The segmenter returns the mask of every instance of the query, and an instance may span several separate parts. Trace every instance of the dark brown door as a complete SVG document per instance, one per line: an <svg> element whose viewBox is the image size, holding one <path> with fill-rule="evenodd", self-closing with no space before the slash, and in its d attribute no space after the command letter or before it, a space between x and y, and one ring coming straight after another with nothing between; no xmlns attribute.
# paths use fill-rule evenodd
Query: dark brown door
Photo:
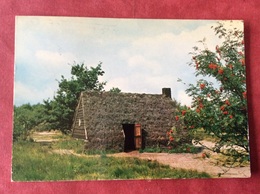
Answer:
<svg viewBox="0 0 260 194"><path fill-rule="evenodd" d="M135 148L137 149L141 149L142 147L142 134L141 125L139 124L135 124L134 131L134 137L135 135L134 139L135 143Z"/></svg>
<svg viewBox="0 0 260 194"><path fill-rule="evenodd" d="M123 124L123 128L125 136L124 149L125 152L131 151L136 149L135 146L135 124Z"/></svg>

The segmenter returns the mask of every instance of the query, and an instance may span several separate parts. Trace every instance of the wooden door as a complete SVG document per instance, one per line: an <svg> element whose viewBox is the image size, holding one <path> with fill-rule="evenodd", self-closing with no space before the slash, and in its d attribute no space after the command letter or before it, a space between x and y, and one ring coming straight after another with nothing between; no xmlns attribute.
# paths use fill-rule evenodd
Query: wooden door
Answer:
<svg viewBox="0 0 260 194"><path fill-rule="evenodd" d="M142 134L141 125L139 124L135 124L134 130L134 134L135 148L137 149L141 149L142 147Z"/></svg>

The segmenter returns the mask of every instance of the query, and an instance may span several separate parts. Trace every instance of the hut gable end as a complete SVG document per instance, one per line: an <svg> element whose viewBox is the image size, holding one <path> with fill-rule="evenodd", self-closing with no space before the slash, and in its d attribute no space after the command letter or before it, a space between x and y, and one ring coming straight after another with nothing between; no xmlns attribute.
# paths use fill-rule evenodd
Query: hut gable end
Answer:
<svg viewBox="0 0 260 194"><path fill-rule="evenodd" d="M72 128L72 135L76 138L87 139L88 141L87 148L92 149L109 149L121 151L125 150L126 144L126 136L128 132L126 131L125 127L130 127L139 124L141 128L142 147L156 146L158 144L167 144L166 131L172 128L175 123L174 115L176 104L172 99L164 95L154 94L117 93L105 92L90 92L84 91L81 95L78 106L75 112L74 121Z"/></svg>

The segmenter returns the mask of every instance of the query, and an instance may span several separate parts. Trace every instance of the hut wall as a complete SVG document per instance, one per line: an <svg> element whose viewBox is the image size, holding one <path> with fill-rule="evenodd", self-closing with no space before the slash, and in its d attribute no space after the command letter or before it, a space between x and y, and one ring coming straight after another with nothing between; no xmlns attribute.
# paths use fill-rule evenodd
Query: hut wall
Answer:
<svg viewBox="0 0 260 194"><path fill-rule="evenodd" d="M73 135L73 137L78 138L84 139L86 138L84 126L85 122L84 118L84 114L83 114L84 112L83 107L84 107L82 103L82 95L81 95L79 103L75 112L74 120L72 129Z"/></svg>

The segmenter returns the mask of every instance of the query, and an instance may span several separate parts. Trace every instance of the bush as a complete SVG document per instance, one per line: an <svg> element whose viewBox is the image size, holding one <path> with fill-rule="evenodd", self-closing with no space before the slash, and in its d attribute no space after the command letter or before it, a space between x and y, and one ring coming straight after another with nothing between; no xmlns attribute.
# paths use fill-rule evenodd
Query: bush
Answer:
<svg viewBox="0 0 260 194"><path fill-rule="evenodd" d="M45 118L44 111L44 107L42 104L30 105L29 103L16 107L18 106L14 106L14 116L13 135L13 140L16 141L20 139L21 140L25 140L27 139L29 134L32 129L37 128L40 124L44 123Z"/></svg>

